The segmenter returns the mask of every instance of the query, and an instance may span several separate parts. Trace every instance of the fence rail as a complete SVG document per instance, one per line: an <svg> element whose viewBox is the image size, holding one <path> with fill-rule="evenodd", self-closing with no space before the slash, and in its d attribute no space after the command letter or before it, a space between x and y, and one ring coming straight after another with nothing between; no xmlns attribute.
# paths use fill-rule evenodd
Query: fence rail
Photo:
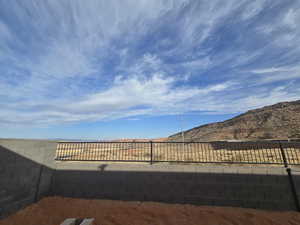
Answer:
<svg viewBox="0 0 300 225"><path fill-rule="evenodd" d="M300 165L300 142L285 142L261 141L259 142L59 142L57 147L56 156L56 160L63 161L116 161L139 162L148 162L152 163L159 162L173 162L196 163L227 163L250 164L279 164Z"/></svg>

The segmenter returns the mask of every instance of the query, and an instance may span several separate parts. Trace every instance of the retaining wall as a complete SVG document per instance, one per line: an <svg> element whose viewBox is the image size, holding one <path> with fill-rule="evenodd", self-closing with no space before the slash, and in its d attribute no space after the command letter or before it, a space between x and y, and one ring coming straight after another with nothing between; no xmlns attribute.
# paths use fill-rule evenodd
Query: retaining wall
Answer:
<svg viewBox="0 0 300 225"><path fill-rule="evenodd" d="M262 168L214 166L184 165L153 165L139 164L133 165L123 164L69 163L61 163L55 173L54 185L55 195L80 198L103 198L121 200L156 201L175 203L187 203L201 205L230 206L265 209L282 210L295 210L295 206L288 178L286 174L285 168L276 167Z"/></svg>
<svg viewBox="0 0 300 225"><path fill-rule="evenodd" d="M6 139L0 139L0 218L16 211L23 207L28 205L41 198L42 197L50 194L51 181L53 173L54 161L54 157L56 146L56 142L46 141L28 140Z"/></svg>
<svg viewBox="0 0 300 225"><path fill-rule="evenodd" d="M296 191L296 192L298 199L299 205L300 203L300 167L297 167L293 166L292 168L291 166L291 171L295 187Z"/></svg>
<svg viewBox="0 0 300 225"><path fill-rule="evenodd" d="M202 205L231 206L279 210L295 210L295 204L286 170L282 167L215 166L198 165L158 164L150 165L146 163L137 164L127 163L114 163L62 162L55 162L54 158L57 143L50 141L0 139L0 217L3 217L48 195L56 195L68 197L148 201L155 201L175 203L188 203ZM300 168L292 167L292 172L298 195L300 197Z"/></svg>

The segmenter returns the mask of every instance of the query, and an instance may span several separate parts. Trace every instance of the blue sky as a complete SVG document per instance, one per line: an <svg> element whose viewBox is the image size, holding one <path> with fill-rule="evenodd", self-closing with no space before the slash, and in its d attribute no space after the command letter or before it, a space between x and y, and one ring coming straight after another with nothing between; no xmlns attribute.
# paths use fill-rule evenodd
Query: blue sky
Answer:
<svg viewBox="0 0 300 225"><path fill-rule="evenodd" d="M172 1L144 0L135 1L67 0L42 0L10 1L0 0L0 137L47 138L89 138L93 139L136 138L150 138L167 136L175 132L202 124L227 119L251 109L280 102L300 99L300 1L292 0L262 0L258 1L228 0L193 1L177 0Z"/></svg>

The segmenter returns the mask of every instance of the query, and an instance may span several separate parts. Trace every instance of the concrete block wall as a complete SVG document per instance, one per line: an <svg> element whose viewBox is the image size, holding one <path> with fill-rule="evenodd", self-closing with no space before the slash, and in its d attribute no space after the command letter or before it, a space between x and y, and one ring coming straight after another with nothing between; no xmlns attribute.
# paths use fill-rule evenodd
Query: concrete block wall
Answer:
<svg viewBox="0 0 300 225"><path fill-rule="evenodd" d="M54 159L56 147L56 142L46 141L11 139L0 139L0 217L3 217L20 209L30 204L44 196L50 194L51 181L53 173Z"/></svg>
<svg viewBox="0 0 300 225"><path fill-rule="evenodd" d="M300 167L296 167L294 166L292 167L291 168L291 172L295 186L296 190L296 192L298 199L300 205Z"/></svg>
<svg viewBox="0 0 300 225"><path fill-rule="evenodd" d="M164 165L160 164L154 165L107 164L100 164L94 163L90 164L80 163L61 163L57 167L54 178L53 185L54 194L63 196L81 198L101 198L123 200L156 201L175 203L186 203L202 205L230 206L265 209L282 210L295 210L295 206L288 178L284 168L278 168L274 167L264 168L228 167L217 167L193 165Z"/></svg>
<svg viewBox="0 0 300 225"><path fill-rule="evenodd" d="M155 201L175 203L186 203L202 205L231 206L279 210L295 210L295 204L285 167L266 167L226 166L182 165L157 164L151 165L144 163L139 164L121 163L55 162L54 160L57 143L50 141L0 139L0 217L3 217L20 209L47 195L56 195L68 197L148 201ZM300 167L293 167L292 172L296 187L296 191L300 200Z"/></svg>

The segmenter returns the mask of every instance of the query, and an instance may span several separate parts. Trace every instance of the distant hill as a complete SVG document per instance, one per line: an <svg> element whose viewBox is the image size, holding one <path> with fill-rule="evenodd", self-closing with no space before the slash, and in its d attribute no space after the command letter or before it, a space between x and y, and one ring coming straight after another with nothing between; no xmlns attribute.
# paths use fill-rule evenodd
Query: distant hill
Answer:
<svg viewBox="0 0 300 225"><path fill-rule="evenodd" d="M163 138L147 139L129 139L123 138L125 139L120 139L112 140L110 141L119 142L151 142L149 141L157 142L161 142L166 141L169 139L167 138Z"/></svg>
<svg viewBox="0 0 300 225"><path fill-rule="evenodd" d="M192 140L197 141L220 140L243 140L266 139L277 139L300 138L300 100L289 102L283 102L257 109L248 111L247 112L228 120L221 122L213 123L196 127L192 129L185 131L184 132L185 141L190 141ZM168 137L170 141L182 141L181 132Z"/></svg>

